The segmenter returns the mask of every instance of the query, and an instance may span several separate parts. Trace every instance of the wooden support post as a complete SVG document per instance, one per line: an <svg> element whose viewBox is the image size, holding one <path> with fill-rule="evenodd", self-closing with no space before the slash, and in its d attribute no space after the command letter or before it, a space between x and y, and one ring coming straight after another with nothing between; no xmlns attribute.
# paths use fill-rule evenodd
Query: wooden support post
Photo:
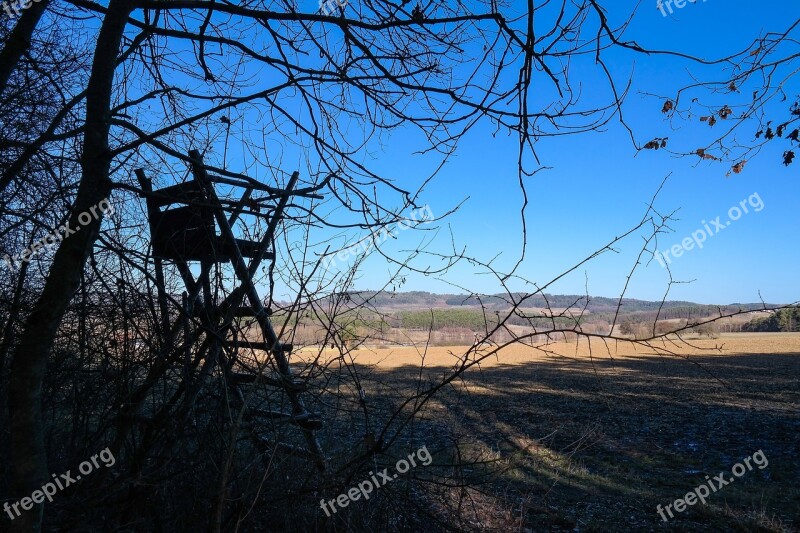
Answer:
<svg viewBox="0 0 800 533"><path fill-rule="evenodd" d="M159 310L161 314L161 325L163 332L163 337L166 338L170 329L169 311L165 286L165 282L162 259L158 257L154 257L155 275L157 287ZM136 169L135 172L143 192L152 193L152 183L150 179L145 176L143 169ZM148 197L146 201L148 216L151 221L158 209L154 206L152 200Z"/></svg>

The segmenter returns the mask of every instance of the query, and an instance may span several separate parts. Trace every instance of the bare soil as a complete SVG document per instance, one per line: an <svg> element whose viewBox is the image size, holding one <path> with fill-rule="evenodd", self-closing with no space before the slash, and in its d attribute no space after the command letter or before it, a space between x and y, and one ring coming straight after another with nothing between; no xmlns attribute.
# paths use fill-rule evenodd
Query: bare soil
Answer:
<svg viewBox="0 0 800 533"><path fill-rule="evenodd" d="M651 349L624 342L607 345L600 341L505 348L464 374L464 379L442 389L425 409L415 439L426 444L439 462L450 462L454 440L461 453L494 460L488 468L460 472L480 488L471 492L470 512L452 518L477 529L503 531L624 531L679 530L796 531L800 523L800 334L728 334L719 339L691 339L691 347L668 341ZM338 361L357 370L366 393L366 402L383 414L421 386L432 384L461 359L470 348L404 348L358 349ZM697 504L665 523L655 508L668 505L721 472L730 479L732 467L761 449L770 463L763 470L756 467L709 497L706 505ZM312 357L319 351L309 347L294 356L295 362ZM323 350L323 359L337 359L333 350ZM330 445L336 442L335 428L326 435ZM440 513L453 512L442 505Z"/></svg>

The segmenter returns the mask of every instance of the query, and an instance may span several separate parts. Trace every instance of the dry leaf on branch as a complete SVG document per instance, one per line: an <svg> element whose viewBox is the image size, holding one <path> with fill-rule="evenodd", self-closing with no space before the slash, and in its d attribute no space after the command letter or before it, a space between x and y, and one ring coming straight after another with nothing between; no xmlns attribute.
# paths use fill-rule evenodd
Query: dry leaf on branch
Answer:
<svg viewBox="0 0 800 533"><path fill-rule="evenodd" d="M720 159L710 154L705 153L705 149L699 148L701 149L697 149L695 153L700 157L703 159L718 160Z"/></svg>
<svg viewBox="0 0 800 533"><path fill-rule="evenodd" d="M666 138L656 138L650 141L643 146L643 149L653 149L657 150L660 148L665 148L667 144L668 137Z"/></svg>
<svg viewBox="0 0 800 533"><path fill-rule="evenodd" d="M714 115L710 116L703 116L699 119L703 122L708 122L709 127L713 127L716 123L717 121Z"/></svg>

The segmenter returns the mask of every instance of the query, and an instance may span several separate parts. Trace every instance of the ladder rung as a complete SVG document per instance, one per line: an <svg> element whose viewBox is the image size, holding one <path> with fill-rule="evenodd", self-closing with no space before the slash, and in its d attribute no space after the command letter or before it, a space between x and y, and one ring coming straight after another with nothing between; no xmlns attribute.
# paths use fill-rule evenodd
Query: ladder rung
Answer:
<svg viewBox="0 0 800 533"><path fill-rule="evenodd" d="M301 379L293 379L287 383L286 381L262 376L259 378L258 374L240 373L232 373L230 378L239 383L253 383L258 379L259 383L290 389L294 391L301 392L307 390L307 384Z"/></svg>
<svg viewBox="0 0 800 533"><path fill-rule="evenodd" d="M322 419L317 414L311 413L307 413L304 415L296 416L291 419L290 422L304 429L311 430L317 430L322 429L323 425Z"/></svg>
<svg viewBox="0 0 800 533"><path fill-rule="evenodd" d="M263 342L232 341L228 341L224 343L224 346L232 348L241 348L268 351L272 351L272 346L267 343ZM281 344L282 351L285 353L291 353L293 349L293 344Z"/></svg>

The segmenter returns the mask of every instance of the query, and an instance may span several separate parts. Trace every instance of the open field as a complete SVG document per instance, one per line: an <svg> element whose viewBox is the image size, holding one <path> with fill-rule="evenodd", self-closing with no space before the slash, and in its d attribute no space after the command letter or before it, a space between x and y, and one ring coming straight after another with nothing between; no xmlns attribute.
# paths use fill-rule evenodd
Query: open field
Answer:
<svg viewBox="0 0 800 533"><path fill-rule="evenodd" d="M425 443L435 456L430 472L443 471L455 452L489 462L458 473L479 487L469 491L469 505L460 511L432 503L433 514L462 528L495 531L618 531L685 530L796 531L800 525L800 353L800 334L733 334L713 340L691 340L695 348L680 347L686 358L654 355L650 351L624 342L607 350L593 341L591 359L588 343L549 345L547 354L530 348L508 347L438 393L420 415L414 446ZM420 353L412 348L357 350L351 353L376 420L419 387L441 376L467 348L430 348L424 358L429 371L419 374ZM666 506L722 472L731 479L731 467L761 450L769 462L768 467L753 469L709 497L706 505L696 504L665 523L656 511L656 505ZM331 427L320 435L332 448L342 427Z"/></svg>
<svg viewBox="0 0 800 533"><path fill-rule="evenodd" d="M674 338L665 342L653 342L653 349L629 342L608 343L598 339L590 341L583 339L578 343L570 342L538 343L532 346L513 345L502 348L498 353L481 362L482 368L524 364L562 359L573 359L580 361L641 357L657 354L657 348L694 359L698 358L723 355L785 354L800 354L800 333L729 333L712 340L695 336L683 337L689 344L678 343ZM449 367L457 363L472 347L468 346L420 346L378 347L363 346L350 352L347 358L360 365L377 365L381 368L396 368L410 365L419 366L423 361L425 367ZM299 351L296 357L303 360L311 360L319 355L320 347L310 346ZM323 361L338 356L338 350L325 349L322 353ZM490 352L495 347L483 344L480 348L480 353Z"/></svg>

